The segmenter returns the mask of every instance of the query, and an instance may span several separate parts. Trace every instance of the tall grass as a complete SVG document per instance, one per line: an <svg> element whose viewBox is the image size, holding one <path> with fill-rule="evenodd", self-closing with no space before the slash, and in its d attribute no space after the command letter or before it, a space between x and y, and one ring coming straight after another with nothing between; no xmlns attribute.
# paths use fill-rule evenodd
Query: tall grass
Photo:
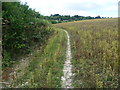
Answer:
<svg viewBox="0 0 120 90"><path fill-rule="evenodd" d="M57 30L56 30L53 35L48 41L46 46L44 48L46 49L42 50L38 51L39 52L34 52L32 56L29 58L31 62L30 63L28 67L26 67L26 69L23 73L23 75L19 77L18 75L15 80L10 83L12 84L8 87L12 87L27 88L56 88L61 87L61 76L63 75L62 68L63 70L63 65L65 60L66 44L67 38L65 32ZM19 76L19 72L20 71L16 72Z"/></svg>
<svg viewBox="0 0 120 90"><path fill-rule="evenodd" d="M59 28L62 28L66 30L70 33L71 41L72 53L73 57L72 62L74 66L73 71L75 74L73 86L74 84L74 87L85 88L117 88L118 86L118 34L117 19L100 19L96 20L91 20L79 21L75 22L67 23L56 24L55 26Z"/></svg>

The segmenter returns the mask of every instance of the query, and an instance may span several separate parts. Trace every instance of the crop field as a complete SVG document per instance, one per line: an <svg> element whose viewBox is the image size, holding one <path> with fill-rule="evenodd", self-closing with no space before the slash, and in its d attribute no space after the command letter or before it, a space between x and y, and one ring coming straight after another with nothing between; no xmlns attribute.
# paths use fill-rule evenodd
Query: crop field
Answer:
<svg viewBox="0 0 120 90"><path fill-rule="evenodd" d="M2 2L2 33L0 41L0 47L1 53L0 51L1 74L0 88L60 88L64 89L79 88L120 88L118 81L119 76L118 69L120 68L118 62L119 62L118 37L118 18L109 18L98 16L95 17L87 16L74 15L74 16L69 15L51 14L51 16L45 16L41 14L34 9L27 5L30 4L19 2ZM47 5L50 6L52 5ZM52 10L55 11L57 10Z"/></svg>
<svg viewBox="0 0 120 90"><path fill-rule="evenodd" d="M95 20L88 20L72 22L67 23L55 24L55 27L67 30L70 36L71 43L72 57L71 61L73 66L72 71L75 74L73 80L72 84L74 87L81 88L117 88L118 86L118 19L97 19Z"/></svg>

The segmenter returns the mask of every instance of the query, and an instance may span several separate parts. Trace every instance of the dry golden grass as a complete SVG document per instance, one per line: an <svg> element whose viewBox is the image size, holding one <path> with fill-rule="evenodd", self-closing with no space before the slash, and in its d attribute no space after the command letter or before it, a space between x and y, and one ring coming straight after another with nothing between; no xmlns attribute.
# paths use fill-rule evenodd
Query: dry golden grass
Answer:
<svg viewBox="0 0 120 90"><path fill-rule="evenodd" d="M114 18L116 19L102 19L88 20L80 21L65 23L58 24L54 25L58 28L61 28L66 30L69 32L71 41L72 53L72 58L73 56L72 62L74 67L73 69L73 73L75 73L74 81L73 83L74 87L85 88L117 88L118 86L118 19Z"/></svg>

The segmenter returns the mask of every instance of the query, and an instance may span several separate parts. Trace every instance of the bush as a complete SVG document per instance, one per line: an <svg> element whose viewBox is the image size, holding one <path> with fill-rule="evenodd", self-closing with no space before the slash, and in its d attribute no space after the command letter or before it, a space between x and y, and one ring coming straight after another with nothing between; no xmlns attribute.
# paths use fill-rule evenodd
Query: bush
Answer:
<svg viewBox="0 0 120 90"><path fill-rule="evenodd" d="M18 56L20 56L24 54L29 52L32 45L33 46L37 44L35 43L40 43L41 46L43 42L44 43L51 34L53 29L49 22L46 20L44 20L44 17L34 10L33 10L30 8L25 4L24 5L19 3L20 2L5 2L1 5L3 5L2 9L3 15L3 30L2 34L3 38L3 45L2 43L3 49L3 64L6 66L10 66L7 63L7 61L11 61ZM8 59L8 55L10 58L12 59Z"/></svg>

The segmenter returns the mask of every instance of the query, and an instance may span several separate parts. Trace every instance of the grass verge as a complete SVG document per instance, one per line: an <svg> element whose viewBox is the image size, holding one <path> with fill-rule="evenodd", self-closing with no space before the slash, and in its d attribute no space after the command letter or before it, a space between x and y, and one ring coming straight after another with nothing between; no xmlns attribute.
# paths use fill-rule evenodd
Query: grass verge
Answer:
<svg viewBox="0 0 120 90"><path fill-rule="evenodd" d="M15 80L11 81L11 85L8 87L12 87L27 88L56 88L61 87L61 77L63 74L62 69L63 71L63 66L65 61L66 53L66 45L67 38L65 32L61 30L56 30L52 37L48 40L47 45L44 47L45 49L41 51L37 51L33 53L31 57L29 58L31 62L29 64L24 71L18 70L20 71L16 71L16 76L17 78ZM19 76L19 72L23 73L22 76Z"/></svg>

